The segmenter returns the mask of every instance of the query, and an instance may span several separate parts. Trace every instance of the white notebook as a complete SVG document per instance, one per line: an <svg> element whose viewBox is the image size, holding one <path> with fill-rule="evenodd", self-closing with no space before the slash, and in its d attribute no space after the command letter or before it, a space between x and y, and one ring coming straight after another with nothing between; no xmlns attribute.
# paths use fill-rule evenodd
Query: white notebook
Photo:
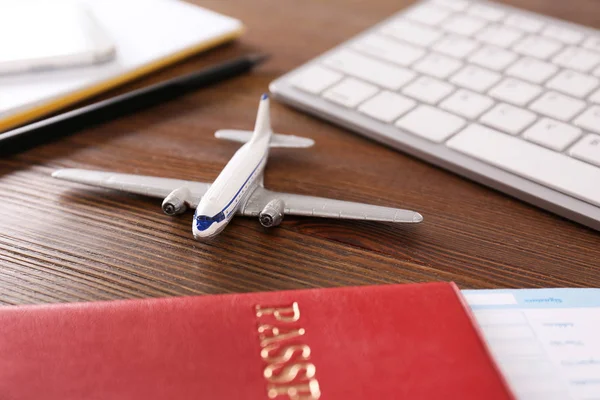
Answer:
<svg viewBox="0 0 600 400"><path fill-rule="evenodd" d="M116 45L116 56L112 61L98 65L42 72L0 76L0 132L25 123L160 68L239 36L244 31L241 21L177 0L79 0L86 5Z"/></svg>

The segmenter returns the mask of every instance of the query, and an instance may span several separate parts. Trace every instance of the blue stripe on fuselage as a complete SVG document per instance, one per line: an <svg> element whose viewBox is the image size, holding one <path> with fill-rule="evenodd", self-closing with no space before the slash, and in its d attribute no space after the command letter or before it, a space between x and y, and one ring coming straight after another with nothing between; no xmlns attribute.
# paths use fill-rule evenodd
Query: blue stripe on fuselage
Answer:
<svg viewBox="0 0 600 400"><path fill-rule="evenodd" d="M254 168L252 172L241 187L228 204L220 211L216 214L214 215L218 215L220 213L225 211L237 198L240 193L244 188L250 179L254 174L265 158L265 156L263 156L256 167ZM215 216L211 217L214 218L214 217Z"/></svg>
<svg viewBox="0 0 600 400"><path fill-rule="evenodd" d="M238 191L234 196L232 199L220 212L224 212L235 200L246 185L247 183L254 174L258 168L262 163L262 162L265 158L265 156L263 156L256 167L254 168L252 172Z"/></svg>

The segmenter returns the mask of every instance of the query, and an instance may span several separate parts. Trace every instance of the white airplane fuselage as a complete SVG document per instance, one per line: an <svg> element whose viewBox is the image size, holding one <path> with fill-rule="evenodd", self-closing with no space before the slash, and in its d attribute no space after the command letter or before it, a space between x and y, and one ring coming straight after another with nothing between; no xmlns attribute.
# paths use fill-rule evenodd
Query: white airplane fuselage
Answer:
<svg viewBox="0 0 600 400"><path fill-rule="evenodd" d="M267 161L271 131L254 133L252 140L242 146L234 155L202 198L196 209L192 225L193 236L197 239L211 237L216 235L222 231L236 213L241 204L244 204L244 199L251 194L262 181L262 175Z"/></svg>

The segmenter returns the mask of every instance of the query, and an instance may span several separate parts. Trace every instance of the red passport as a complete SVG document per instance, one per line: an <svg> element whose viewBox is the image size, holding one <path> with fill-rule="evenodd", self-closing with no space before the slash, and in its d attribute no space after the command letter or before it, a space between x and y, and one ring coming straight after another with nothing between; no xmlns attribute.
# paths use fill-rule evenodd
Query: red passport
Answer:
<svg viewBox="0 0 600 400"><path fill-rule="evenodd" d="M513 398L485 346L455 285L450 283L371 286L242 294L0 308L0 400L42 399L46 400L95 399L298 399L419 399L503 400Z"/></svg>

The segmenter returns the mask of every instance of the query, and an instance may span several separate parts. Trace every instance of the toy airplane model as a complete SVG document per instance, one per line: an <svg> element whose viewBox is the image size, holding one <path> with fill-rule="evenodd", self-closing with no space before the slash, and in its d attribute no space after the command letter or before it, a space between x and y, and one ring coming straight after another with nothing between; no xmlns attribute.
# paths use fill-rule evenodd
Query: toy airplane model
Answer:
<svg viewBox="0 0 600 400"><path fill-rule="evenodd" d="M260 102L254 131L230 130L219 130L214 134L218 138L245 143L235 154L212 184L172 179L76 169L64 169L55 171L51 176L64 180L160 198L164 198L162 209L168 215L176 215L185 212L188 208L196 207L192 227L193 236L197 239L207 238L219 234L235 215L258 217L261 224L265 227L272 227L280 224L285 214L290 215L406 223L420 223L424 218L418 213L413 211L300 195L274 192L263 188L263 173L270 148L278 147L293 148L307 148L315 143L311 139L273 133L270 124L268 95L264 94Z"/></svg>

